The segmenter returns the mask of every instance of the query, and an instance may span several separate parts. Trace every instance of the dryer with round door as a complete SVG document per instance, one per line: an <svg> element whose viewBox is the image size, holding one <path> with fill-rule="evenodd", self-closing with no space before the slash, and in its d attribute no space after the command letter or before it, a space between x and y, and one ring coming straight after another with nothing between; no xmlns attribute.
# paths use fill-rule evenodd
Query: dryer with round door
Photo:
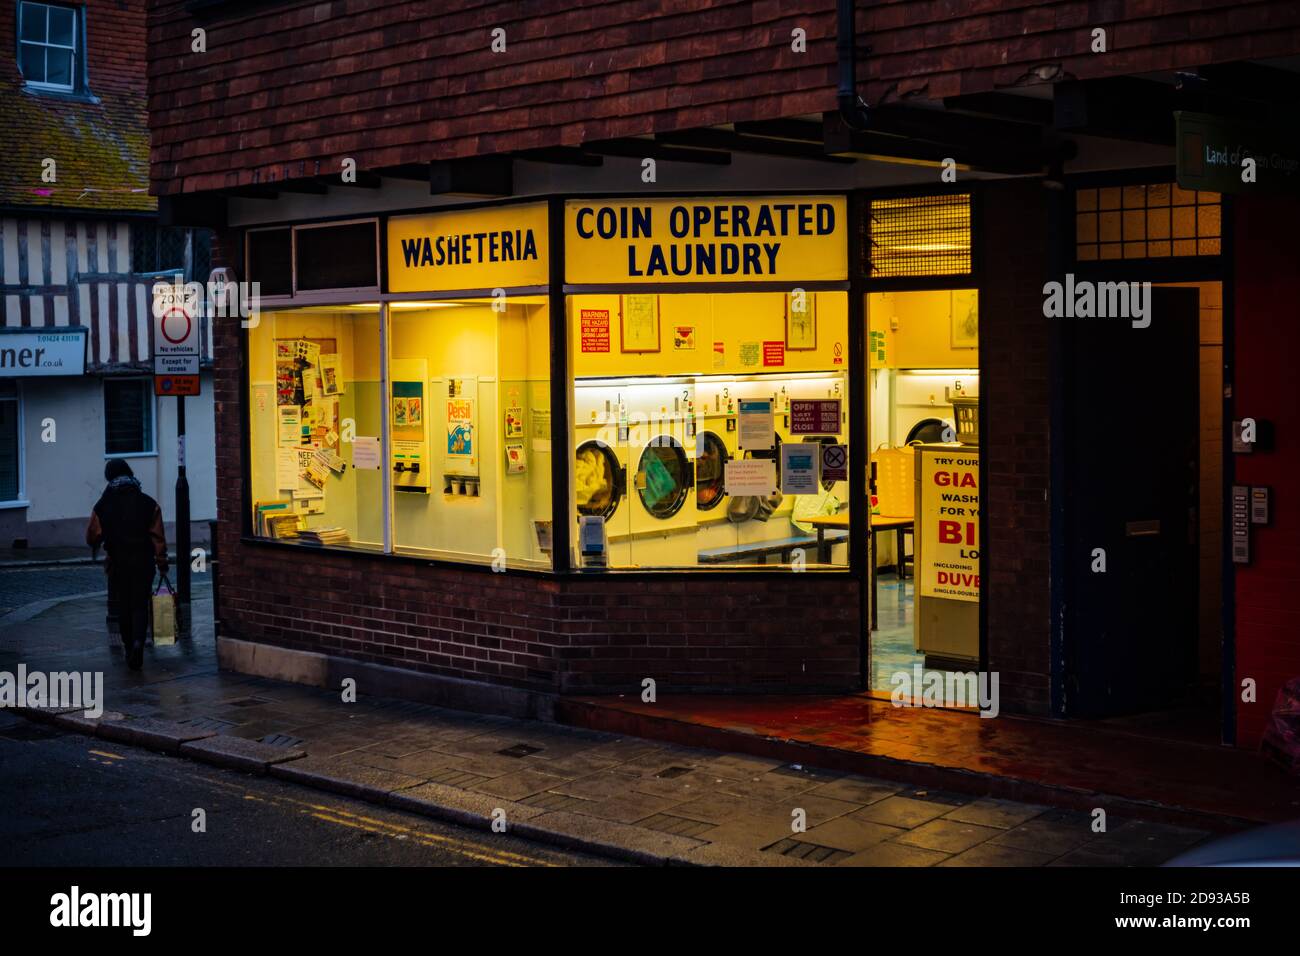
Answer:
<svg viewBox="0 0 1300 956"><path fill-rule="evenodd" d="M725 501L725 466L732 456L723 437L713 431L705 430L698 433L696 440L695 485L696 512L701 513L715 512Z"/></svg>
<svg viewBox="0 0 1300 956"><path fill-rule="evenodd" d="M613 447L600 439L592 438L579 443L575 452L575 498L577 513L581 516L600 516L609 524L623 504L626 493L626 468L620 461Z"/></svg>

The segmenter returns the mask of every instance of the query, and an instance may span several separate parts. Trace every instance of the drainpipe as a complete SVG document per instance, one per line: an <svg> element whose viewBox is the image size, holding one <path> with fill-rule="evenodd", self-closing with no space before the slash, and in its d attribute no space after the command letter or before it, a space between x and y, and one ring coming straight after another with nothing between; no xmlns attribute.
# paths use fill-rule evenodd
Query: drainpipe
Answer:
<svg viewBox="0 0 1300 956"><path fill-rule="evenodd" d="M840 116L848 127L855 130L867 130L871 127L869 105L857 94L857 57L855 11L855 0L837 0L837 47L839 70L839 81L837 97Z"/></svg>

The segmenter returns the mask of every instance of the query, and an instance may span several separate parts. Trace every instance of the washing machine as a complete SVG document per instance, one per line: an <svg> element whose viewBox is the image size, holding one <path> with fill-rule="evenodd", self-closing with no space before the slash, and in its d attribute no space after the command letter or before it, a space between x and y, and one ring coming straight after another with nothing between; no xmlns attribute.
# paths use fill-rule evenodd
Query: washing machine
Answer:
<svg viewBox="0 0 1300 956"><path fill-rule="evenodd" d="M717 511L723 505L727 497L725 493L725 476L726 464L734 456L722 435L716 431L705 429L696 434L695 479L695 503L698 516L702 518L709 512L726 513Z"/></svg>

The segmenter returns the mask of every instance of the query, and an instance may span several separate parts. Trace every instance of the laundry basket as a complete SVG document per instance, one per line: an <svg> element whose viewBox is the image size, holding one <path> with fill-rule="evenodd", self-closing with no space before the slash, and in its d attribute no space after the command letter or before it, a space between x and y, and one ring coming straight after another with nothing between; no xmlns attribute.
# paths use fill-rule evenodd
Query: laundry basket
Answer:
<svg viewBox="0 0 1300 956"><path fill-rule="evenodd" d="M876 485L880 517L909 518L914 517L914 451L910 446L899 448L882 448L872 453L871 458L876 467Z"/></svg>

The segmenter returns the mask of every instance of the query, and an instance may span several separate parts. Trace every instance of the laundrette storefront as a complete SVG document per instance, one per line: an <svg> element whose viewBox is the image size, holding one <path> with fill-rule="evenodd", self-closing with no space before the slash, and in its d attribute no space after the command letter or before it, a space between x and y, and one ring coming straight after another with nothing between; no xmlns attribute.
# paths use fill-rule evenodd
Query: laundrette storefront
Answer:
<svg viewBox="0 0 1300 956"><path fill-rule="evenodd" d="M864 684L869 580L864 296L853 294L854 205L843 195L800 195L553 199L248 229L243 240L243 274L263 287L261 319L230 341L241 353L239 440L218 454L224 477L242 490L228 510L220 615L227 664L248 670L255 644L541 691L628 689L649 676L668 689L856 690Z"/></svg>

